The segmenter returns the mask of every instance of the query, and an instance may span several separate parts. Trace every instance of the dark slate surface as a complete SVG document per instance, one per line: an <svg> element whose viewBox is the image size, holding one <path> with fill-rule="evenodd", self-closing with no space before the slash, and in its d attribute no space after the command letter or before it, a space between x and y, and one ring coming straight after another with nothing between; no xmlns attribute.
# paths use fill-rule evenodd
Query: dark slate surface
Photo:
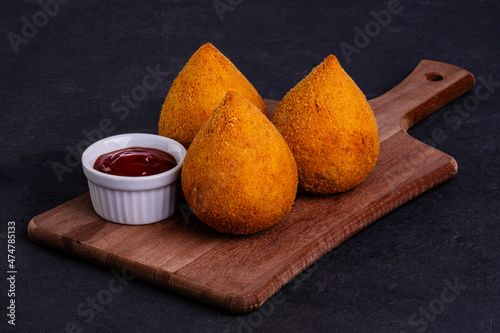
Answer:
<svg viewBox="0 0 500 333"><path fill-rule="evenodd" d="M0 130L1 276L7 276L7 222L15 221L16 235L15 327L8 324L8 284L5 277L0 284L1 304L0 331L43 332L181 332L500 332L499 228L499 158L500 25L500 4L498 0L394 1L303 1L223 0L214 2L226 10L219 15L212 1L67 1L42 0L41 5L36 1L3 1L0 6ZM369 98L377 97L402 80L423 59L443 61L465 68L475 75L478 87L412 129L410 133L421 140L434 139L436 147L456 158L460 167L456 177L387 215L324 257L285 287L260 310L246 316L234 316L136 280L124 281L125 286L112 295L107 289L114 273L30 242L26 228L31 218L88 190L83 173L68 150L77 151L100 136L133 132L155 133L161 105L175 76L197 47L210 40L247 76L264 98L279 99L330 53L336 54L344 67ZM151 69L159 71L156 87L140 95L143 79ZM356 39L356 29L370 29L370 40ZM373 14L389 9L393 11L390 18L382 15L377 25ZM53 168L54 161L68 168L58 177ZM344 54L340 45L359 46L353 54ZM103 119L109 119L108 126L99 131ZM125 100L133 92L137 99Z"/></svg>

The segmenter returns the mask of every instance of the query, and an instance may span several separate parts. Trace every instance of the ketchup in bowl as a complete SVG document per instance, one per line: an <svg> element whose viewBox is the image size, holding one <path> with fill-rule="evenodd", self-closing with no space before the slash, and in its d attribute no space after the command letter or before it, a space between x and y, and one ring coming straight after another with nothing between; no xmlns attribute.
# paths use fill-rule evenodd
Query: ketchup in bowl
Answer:
<svg viewBox="0 0 500 333"><path fill-rule="evenodd" d="M117 150L99 156L95 162L93 168L101 172L114 175L134 177L155 175L169 170L173 168L177 165L176 159L169 153L158 149L139 147L131 147Z"/></svg>

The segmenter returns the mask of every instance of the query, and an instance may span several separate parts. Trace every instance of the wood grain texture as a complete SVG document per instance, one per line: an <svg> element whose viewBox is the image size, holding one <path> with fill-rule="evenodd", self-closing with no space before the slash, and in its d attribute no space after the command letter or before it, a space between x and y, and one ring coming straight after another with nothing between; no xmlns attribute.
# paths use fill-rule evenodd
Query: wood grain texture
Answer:
<svg viewBox="0 0 500 333"><path fill-rule="evenodd" d="M33 218L28 227L29 236L36 242L108 268L122 269L140 279L194 298L234 313L245 313L255 310L287 283L326 253L382 216L433 187L454 176L457 171L457 164L453 158L409 136L405 130L472 88L474 84L474 76L463 69L445 63L423 60L404 81L390 91L370 101L378 122L381 144L379 161L364 183L345 193L326 196L320 196L300 193L292 210L285 218L272 228L251 236L237 236L221 234L206 226L192 215L188 224L179 212L167 220L144 226L129 226L109 223L94 213L88 192ZM273 111L277 102L267 100L268 110Z"/></svg>

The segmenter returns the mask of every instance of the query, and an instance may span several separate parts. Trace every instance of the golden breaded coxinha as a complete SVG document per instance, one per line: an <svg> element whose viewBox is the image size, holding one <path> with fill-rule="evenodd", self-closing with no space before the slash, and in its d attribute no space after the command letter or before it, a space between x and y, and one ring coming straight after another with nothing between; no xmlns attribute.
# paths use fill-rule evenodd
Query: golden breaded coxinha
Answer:
<svg viewBox="0 0 500 333"><path fill-rule="evenodd" d="M189 206L197 217L206 224L221 232L235 234L252 234L272 226L286 215L291 209L296 196L298 181L297 166L291 151L282 137L266 116L257 108L237 93L230 91L205 123L194 139L186 154L181 175L183 191Z"/></svg>
<svg viewBox="0 0 500 333"><path fill-rule="evenodd" d="M224 97L229 90L236 91L257 107L267 116L267 109L261 97L253 86L235 66L230 60L211 44L207 43L199 48L191 57L174 81L168 93L162 108L159 123L159 134L173 139L181 143L187 148L196 134Z"/></svg>
<svg viewBox="0 0 500 333"><path fill-rule="evenodd" d="M361 183L373 169L379 155L379 143L377 123L374 114L360 89L342 68L334 55L330 55L306 77L287 93L274 112L271 119L290 147L296 160L299 173L299 190L318 194L328 194L346 191Z"/></svg>

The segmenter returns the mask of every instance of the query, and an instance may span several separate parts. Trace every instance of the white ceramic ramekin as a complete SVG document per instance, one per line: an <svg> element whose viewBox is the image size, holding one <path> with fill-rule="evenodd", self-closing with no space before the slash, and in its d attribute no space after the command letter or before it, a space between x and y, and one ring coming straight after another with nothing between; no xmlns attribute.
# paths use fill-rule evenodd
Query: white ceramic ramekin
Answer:
<svg viewBox="0 0 500 333"><path fill-rule="evenodd" d="M138 225L153 223L164 219L172 215L176 209L180 192L180 174L186 153L186 149L177 141L158 135L138 133L132 133L108 137L94 143L85 150L82 156L82 164L84 173L88 180L89 189L93 206L96 213L106 220L121 224ZM173 155L177 162L177 166L170 170L156 175L137 177L118 176L108 174L95 170L93 166L97 158L101 155L113 151L134 146L160 149Z"/></svg>

